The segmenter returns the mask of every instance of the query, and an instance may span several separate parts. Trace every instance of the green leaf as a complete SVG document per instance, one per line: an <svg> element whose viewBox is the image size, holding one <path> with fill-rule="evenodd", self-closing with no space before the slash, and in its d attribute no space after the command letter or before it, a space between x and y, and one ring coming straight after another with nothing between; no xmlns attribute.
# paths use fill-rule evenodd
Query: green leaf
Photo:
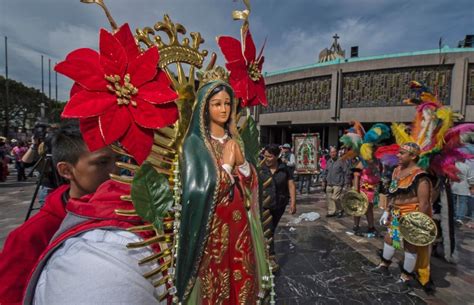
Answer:
<svg viewBox="0 0 474 305"><path fill-rule="evenodd" d="M161 230L163 225L163 219L171 208L174 200L173 195L168 180L164 175L157 172L149 162L145 162L136 173L133 180L131 191L132 200L138 215L144 220L153 224L157 229Z"/></svg>
<svg viewBox="0 0 474 305"><path fill-rule="evenodd" d="M258 161L258 157L260 149L259 136L259 132L256 124L252 117L248 115L246 124L240 132L240 135L245 147L245 155L249 162L253 164L256 168Z"/></svg>

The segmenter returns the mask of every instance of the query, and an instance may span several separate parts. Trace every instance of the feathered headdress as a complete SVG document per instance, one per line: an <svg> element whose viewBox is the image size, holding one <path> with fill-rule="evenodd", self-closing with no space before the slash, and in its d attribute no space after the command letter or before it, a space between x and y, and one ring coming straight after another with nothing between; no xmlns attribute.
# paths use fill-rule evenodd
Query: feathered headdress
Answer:
<svg viewBox="0 0 474 305"><path fill-rule="evenodd" d="M458 171L455 166L455 162L462 161L473 157L469 150L470 144L461 140L461 136L469 140L470 135L474 130L474 124L465 124L453 127L455 115L451 108L443 105L436 96L431 93L427 87L417 81L411 81L410 88L416 93L416 98L411 98L404 101L405 103L417 105L415 117L410 128L401 123L393 123L391 127L394 136L398 145L402 145L408 142L414 142L420 146L420 159L417 165L425 169L429 168L434 172L442 175L448 177L453 180L457 180Z"/></svg>
<svg viewBox="0 0 474 305"><path fill-rule="evenodd" d="M342 157L347 160L356 156L360 156L363 160L368 161L373 160L374 146L387 139L391 137L390 133L390 129L387 125L379 123L375 125L366 133L360 122L352 122L353 126L347 132L347 133L340 138L340 142L351 150Z"/></svg>
<svg viewBox="0 0 474 305"><path fill-rule="evenodd" d="M431 167L435 173L439 173L453 181L459 181L458 175L459 171L455 165L458 162L464 162L465 160L474 158L474 124L470 123L462 124L451 128L445 135L443 141L445 143L440 153L434 156L431 163Z"/></svg>

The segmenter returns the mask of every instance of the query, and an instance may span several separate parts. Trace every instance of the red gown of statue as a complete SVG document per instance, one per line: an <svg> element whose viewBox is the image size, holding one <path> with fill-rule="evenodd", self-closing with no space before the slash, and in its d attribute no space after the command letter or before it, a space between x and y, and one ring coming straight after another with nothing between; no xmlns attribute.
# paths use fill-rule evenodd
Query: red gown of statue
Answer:
<svg viewBox="0 0 474 305"><path fill-rule="evenodd" d="M253 174L248 177L237 174L234 185L226 171L219 167L221 180L219 187L219 194L209 236L198 275L201 285L202 304L206 305L225 304L256 304L257 288L257 269L252 244L252 240L245 202L244 186L249 185L254 178ZM217 140L211 139L214 152L218 160L222 160L222 153L224 145ZM219 161L219 166L223 163Z"/></svg>

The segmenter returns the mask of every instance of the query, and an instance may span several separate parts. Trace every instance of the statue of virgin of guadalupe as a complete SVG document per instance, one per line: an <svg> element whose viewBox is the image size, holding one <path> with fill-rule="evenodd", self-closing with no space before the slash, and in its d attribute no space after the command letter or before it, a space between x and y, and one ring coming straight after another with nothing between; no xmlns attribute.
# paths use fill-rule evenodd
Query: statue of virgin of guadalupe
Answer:
<svg viewBox="0 0 474 305"><path fill-rule="evenodd" d="M182 210L177 257L176 284L178 298L182 304L257 304L258 300L264 297L269 271L266 256L257 195L258 183L255 168L246 161L239 143L235 120L237 105L232 88L225 80L214 79L203 84L197 93L197 99L189 128L183 143L181 156Z"/></svg>

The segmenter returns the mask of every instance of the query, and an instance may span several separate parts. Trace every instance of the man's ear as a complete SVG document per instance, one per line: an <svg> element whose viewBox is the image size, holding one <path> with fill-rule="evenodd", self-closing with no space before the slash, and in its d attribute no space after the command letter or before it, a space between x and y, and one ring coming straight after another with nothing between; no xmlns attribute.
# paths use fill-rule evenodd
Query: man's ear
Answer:
<svg viewBox="0 0 474 305"><path fill-rule="evenodd" d="M73 179L73 167L70 163L66 162L58 162L56 166L58 172L60 176L70 181Z"/></svg>

